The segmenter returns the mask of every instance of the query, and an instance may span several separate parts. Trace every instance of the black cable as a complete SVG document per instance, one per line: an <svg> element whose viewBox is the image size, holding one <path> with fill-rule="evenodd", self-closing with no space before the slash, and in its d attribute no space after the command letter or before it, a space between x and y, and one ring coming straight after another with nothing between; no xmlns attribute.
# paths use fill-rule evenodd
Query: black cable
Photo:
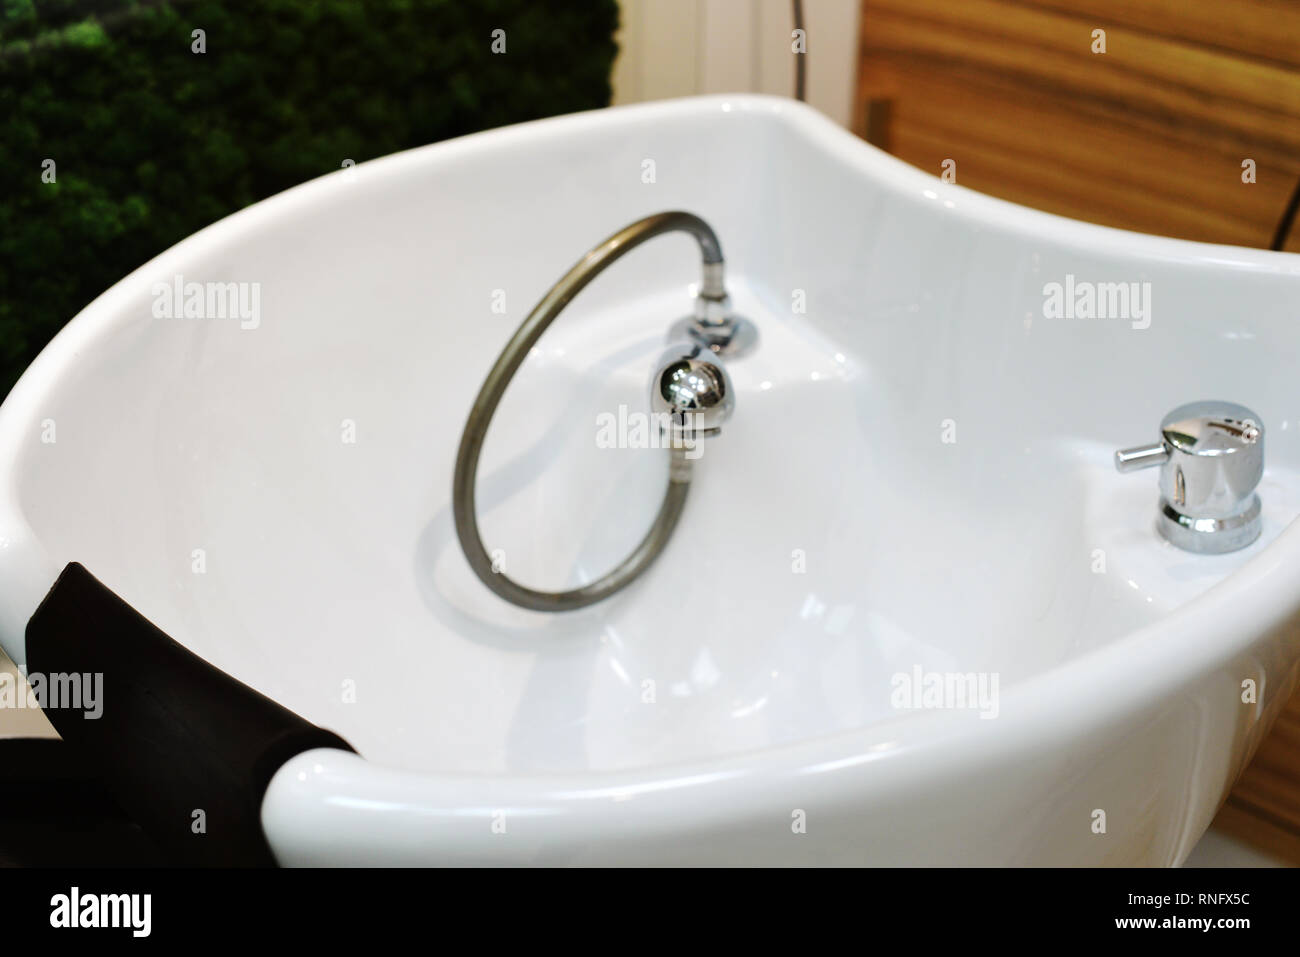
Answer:
<svg viewBox="0 0 1300 957"><path fill-rule="evenodd" d="M1298 180L1285 210L1279 222L1271 244L1269 248L1278 251L1282 251L1290 233L1300 205L1300 180Z"/></svg>
<svg viewBox="0 0 1300 957"><path fill-rule="evenodd" d="M801 32L804 43L804 52L795 54L795 98L800 101L806 101L806 59L807 55L806 36L804 29L802 0L793 0L793 13L794 29Z"/></svg>

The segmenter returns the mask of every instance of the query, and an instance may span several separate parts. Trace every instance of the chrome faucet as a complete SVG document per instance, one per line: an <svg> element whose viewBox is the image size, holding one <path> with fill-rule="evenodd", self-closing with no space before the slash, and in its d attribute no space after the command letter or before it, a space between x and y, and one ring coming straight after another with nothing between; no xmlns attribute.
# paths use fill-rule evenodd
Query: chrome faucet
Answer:
<svg viewBox="0 0 1300 957"><path fill-rule="evenodd" d="M453 480L453 514L458 538L472 570L491 591L516 605L540 611L562 611L583 608L615 593L639 576L660 554L680 518L692 474L692 453L696 440L716 435L734 408L734 389L717 356L741 356L757 346L758 332L752 323L734 314L724 283L724 263L718 238L708 224L692 213L673 211L652 215L627 226L588 252L541 300L518 329L492 367L472 407L458 451ZM669 479L664 501L647 535L622 563L594 582L567 591L545 592L521 585L496 568L479 533L475 501L477 465L489 423L507 387L536 342L567 304L603 270L649 238L675 231L684 231L696 238L702 256L702 276L693 314L673 324L668 338L677 343L662 356L650 381L650 399L669 452Z"/></svg>
<svg viewBox="0 0 1300 957"><path fill-rule="evenodd" d="M1162 535L1175 546L1200 554L1217 554L1237 550L1254 542L1261 533L1261 501L1255 490L1263 474L1264 428L1258 416L1244 406L1220 401L1202 401L1179 406L1162 420L1160 442L1116 451L1115 464L1120 473L1160 466L1157 527Z"/></svg>

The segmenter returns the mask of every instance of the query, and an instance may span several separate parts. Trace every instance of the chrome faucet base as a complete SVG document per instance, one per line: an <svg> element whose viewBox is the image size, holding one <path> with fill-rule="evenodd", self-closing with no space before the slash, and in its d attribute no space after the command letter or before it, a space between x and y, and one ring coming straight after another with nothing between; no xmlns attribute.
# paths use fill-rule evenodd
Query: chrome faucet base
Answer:
<svg viewBox="0 0 1300 957"><path fill-rule="evenodd" d="M1223 554L1233 552L1252 544L1262 532L1262 506L1258 494L1252 494L1245 509L1236 515L1220 518L1196 518L1179 511L1165 498L1160 498L1157 529L1164 538L1172 544L1187 551L1199 554Z"/></svg>
<svg viewBox="0 0 1300 957"><path fill-rule="evenodd" d="M737 358L753 352L758 346L759 335L757 327L750 320L731 314L720 321L703 320L695 316L687 316L671 325L667 341L686 339L701 345L718 355Z"/></svg>

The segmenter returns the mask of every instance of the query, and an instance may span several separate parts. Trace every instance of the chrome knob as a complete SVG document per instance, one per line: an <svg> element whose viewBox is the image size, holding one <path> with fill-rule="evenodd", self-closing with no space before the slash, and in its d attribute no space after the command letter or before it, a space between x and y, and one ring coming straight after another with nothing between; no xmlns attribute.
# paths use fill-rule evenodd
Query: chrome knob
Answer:
<svg viewBox="0 0 1300 957"><path fill-rule="evenodd" d="M1121 473L1159 465L1160 502L1157 526L1162 535L1173 544L1192 552L1212 554L1234 551L1252 543L1261 532L1261 502L1255 490L1263 474L1264 429L1260 418L1245 406L1219 401L1201 401L1180 406L1163 418L1160 442L1116 451L1114 464Z"/></svg>
<svg viewBox="0 0 1300 957"><path fill-rule="evenodd" d="M715 354L702 343L689 342L671 346L663 355L650 384L650 400L652 411L664 430L675 440L691 440L718 434L722 425L732 414L735 404L734 392L729 376Z"/></svg>

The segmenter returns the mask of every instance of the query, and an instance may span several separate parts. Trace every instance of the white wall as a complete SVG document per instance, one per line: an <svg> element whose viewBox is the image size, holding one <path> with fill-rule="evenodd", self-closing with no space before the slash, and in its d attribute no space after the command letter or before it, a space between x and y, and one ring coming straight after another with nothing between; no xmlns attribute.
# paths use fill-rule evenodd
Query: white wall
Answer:
<svg viewBox="0 0 1300 957"><path fill-rule="evenodd" d="M705 93L756 92L793 96L795 54L791 52L792 0L620 0L622 24L618 37L621 51L614 68L614 103L621 104ZM807 32L807 102L847 127L851 119L858 38L859 0L804 0L804 25Z"/></svg>

